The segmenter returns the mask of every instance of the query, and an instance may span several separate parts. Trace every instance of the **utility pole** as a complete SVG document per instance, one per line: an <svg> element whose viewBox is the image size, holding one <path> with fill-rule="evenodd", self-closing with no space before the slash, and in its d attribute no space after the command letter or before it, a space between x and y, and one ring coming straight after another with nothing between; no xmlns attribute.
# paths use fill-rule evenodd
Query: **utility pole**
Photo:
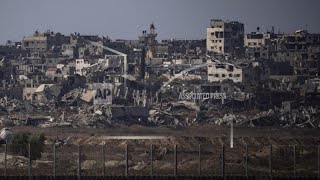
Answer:
<svg viewBox="0 0 320 180"><path fill-rule="evenodd" d="M231 115L232 113L231 118L231 126L230 131L231 129L230 136L230 148L233 148L233 127L234 113L234 83L232 83L232 108Z"/></svg>

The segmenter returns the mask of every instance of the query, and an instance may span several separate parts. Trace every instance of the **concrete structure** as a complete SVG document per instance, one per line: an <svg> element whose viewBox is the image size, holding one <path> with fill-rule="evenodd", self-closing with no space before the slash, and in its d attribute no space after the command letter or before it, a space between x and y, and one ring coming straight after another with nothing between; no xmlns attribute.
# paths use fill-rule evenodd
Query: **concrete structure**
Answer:
<svg viewBox="0 0 320 180"><path fill-rule="evenodd" d="M33 57L39 57L43 54L50 50L53 52L56 48L57 49L61 48L61 45L70 41L70 37L62 35L61 33L56 33L48 31L43 33L41 33L37 31L35 31L35 32L32 36L24 37L22 41L22 48L30 51Z"/></svg>
<svg viewBox="0 0 320 180"><path fill-rule="evenodd" d="M2 58L5 57L9 59L14 59L18 58L21 53L22 56L26 56L27 55L27 51L21 48L21 44L20 46L18 43L14 43L19 45L15 46L11 46L5 45L7 46L0 45L0 59L4 59Z"/></svg>
<svg viewBox="0 0 320 180"><path fill-rule="evenodd" d="M78 58L79 56L79 48L77 46L70 44L63 44L61 49L61 53L63 56L67 56L69 58Z"/></svg>
<svg viewBox="0 0 320 180"><path fill-rule="evenodd" d="M63 76L62 75L61 69L55 68L48 68L46 72L46 76L51 77Z"/></svg>
<svg viewBox="0 0 320 180"><path fill-rule="evenodd" d="M276 42L275 50L272 54L273 58L275 62L290 62L290 64L294 69L294 74L299 75L308 75L312 77L318 76L320 72L319 66L320 58L320 51L319 53L320 45L320 34L313 34L308 32L304 30L299 30L291 34L281 34L277 35Z"/></svg>
<svg viewBox="0 0 320 180"><path fill-rule="evenodd" d="M142 31L142 36L139 36L139 41L140 45L146 48L146 62L147 64L151 64L151 61L152 59L155 55L157 40L156 42L157 33L155 31L155 27L153 23L150 25L149 32L148 34L147 31Z"/></svg>
<svg viewBox="0 0 320 180"><path fill-rule="evenodd" d="M152 65L159 65L163 64L163 62L168 60L168 58L169 58L167 54L158 54L154 55L152 59L151 58L147 64Z"/></svg>
<svg viewBox="0 0 320 180"><path fill-rule="evenodd" d="M87 74L86 68L90 67L91 65L89 60L81 59L76 59L76 74L83 76Z"/></svg>
<svg viewBox="0 0 320 180"><path fill-rule="evenodd" d="M41 84L40 86L36 87L33 86L33 84L31 84L31 87L24 87L23 90L23 99L27 101L40 103L44 103L48 100L45 94L45 90L49 87L54 85L52 84Z"/></svg>
<svg viewBox="0 0 320 180"><path fill-rule="evenodd" d="M38 88L34 87L26 87L24 88L23 89L23 100L24 100L32 102L35 100L36 100L34 96L35 90Z"/></svg>
<svg viewBox="0 0 320 180"><path fill-rule="evenodd" d="M218 82L229 79L235 82L243 82L244 78L245 75L243 70L241 68L229 63L224 63L210 62L212 63L208 63L207 67L208 77L208 81L211 82Z"/></svg>
<svg viewBox="0 0 320 180"><path fill-rule="evenodd" d="M177 53L173 53L171 57L172 57L172 63L177 65L180 64L187 64L188 63L187 60L183 55L184 54Z"/></svg>
<svg viewBox="0 0 320 180"><path fill-rule="evenodd" d="M227 22L217 19L212 19L210 23L210 26L211 27L207 28L207 44L206 42L207 52L209 53L211 52L225 54L236 54L237 51L243 47L244 43L244 24L235 21Z"/></svg>
<svg viewBox="0 0 320 180"><path fill-rule="evenodd" d="M271 52L274 51L274 45L273 47L274 38L277 36L273 33L265 33L253 32L249 34L246 34L244 40L245 52L245 56L249 58L258 58L269 59L271 56Z"/></svg>
<svg viewBox="0 0 320 180"><path fill-rule="evenodd" d="M271 37L267 35L269 34L266 34L253 32L250 34L246 34L244 38L244 46L247 47L261 47L266 45L270 43L270 38L267 37Z"/></svg>
<svg viewBox="0 0 320 180"><path fill-rule="evenodd" d="M123 57L122 56L114 55L106 55L104 59L99 59L98 62L99 64L103 64L103 68L115 73L116 72L120 74L122 73L121 69L123 60Z"/></svg>

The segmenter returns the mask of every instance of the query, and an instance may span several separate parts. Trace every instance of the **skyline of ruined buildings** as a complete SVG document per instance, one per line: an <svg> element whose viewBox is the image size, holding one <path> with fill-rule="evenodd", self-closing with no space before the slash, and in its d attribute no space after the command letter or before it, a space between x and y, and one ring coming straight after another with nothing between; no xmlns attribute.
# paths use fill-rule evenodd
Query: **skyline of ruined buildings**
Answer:
<svg viewBox="0 0 320 180"><path fill-rule="evenodd" d="M303 29L292 33L275 33L273 29L269 32L261 32L259 27L256 32L245 34L245 28L243 23L234 21L225 21L218 19L212 19L208 24L206 38L201 40L177 40L173 39L157 41L157 33L155 24L151 23L148 30L143 30L136 40L113 40L108 37L93 35L82 35L76 32L69 35L65 35L51 31L41 32L36 31L33 35L23 38L21 42L8 42L6 46L0 46L1 63L3 68L6 64L10 64L11 69L2 74L2 88L17 85L33 88L37 88L43 84L56 84L64 80L71 79L78 75L87 83L110 82L116 84L115 88L123 85L126 79L145 82L157 77L170 78L175 78L185 80L199 80L203 83L215 83L230 80L236 83L255 84L275 78L293 79L302 84L306 81L318 77L319 71L320 34L312 34ZM27 90L19 97L29 99L34 93Z"/></svg>

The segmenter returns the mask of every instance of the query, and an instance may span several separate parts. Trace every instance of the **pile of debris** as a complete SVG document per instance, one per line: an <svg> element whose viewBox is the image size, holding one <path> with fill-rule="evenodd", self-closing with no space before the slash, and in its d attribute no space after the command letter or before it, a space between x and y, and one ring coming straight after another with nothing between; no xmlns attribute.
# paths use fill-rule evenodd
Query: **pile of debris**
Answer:
<svg viewBox="0 0 320 180"><path fill-rule="evenodd" d="M14 99L9 99L5 96L6 97L0 98L0 113L3 114L7 114L15 112L27 111L31 111L35 108L28 102L25 102Z"/></svg>
<svg viewBox="0 0 320 180"><path fill-rule="evenodd" d="M246 125L254 127L257 126L273 126L288 127L311 128L319 128L320 126L320 119L318 118L320 114L320 112L318 108L311 107L305 107L301 106L300 108L294 109L289 112L284 110L285 109L279 109L275 107L274 110L272 109L265 111L260 112L255 115L247 115L249 116L240 115L236 116L237 122L242 125Z"/></svg>
<svg viewBox="0 0 320 180"><path fill-rule="evenodd" d="M315 108L311 106L307 107L302 107L302 106L297 109L293 109L292 111L288 112L281 112L280 115L280 125L285 127L289 127L293 126L298 127L311 127L313 128L320 127L320 118L319 120L320 112L317 106Z"/></svg>
<svg viewBox="0 0 320 180"><path fill-rule="evenodd" d="M158 94L152 98L152 93L145 90L134 90L131 97L126 90L120 94L120 85L112 100L112 104L98 106L93 104L94 97L96 92L90 85L64 89L62 85L44 85L37 88L38 97L47 97L45 103L22 101L5 97L0 98L0 122L3 126L16 125L26 125L44 127L87 127L100 128L111 127L118 124L125 125L129 125L138 124L146 126L152 126L163 125L177 127L181 127L194 125L202 123L220 125L229 125L232 123L239 126L249 126L253 127L258 126L293 127L305 127L316 128L320 127L319 117L320 111L317 106L299 106L296 100L284 101L281 108L274 107L270 109L270 105L260 111L258 106L256 94L245 92L240 88L232 84L226 84L222 87L226 89L227 97L232 97L224 101L211 99L201 100L183 101L173 98L179 96L178 90L170 93L177 93L172 96L165 94L160 94L169 98L158 97ZM41 92L46 96L40 96Z"/></svg>
<svg viewBox="0 0 320 180"><path fill-rule="evenodd" d="M195 104L197 103L185 101L179 101L177 102L172 102L163 104L154 106L149 112L150 116L149 121L157 125L161 125L180 126L187 126L195 124L198 120L198 114L200 110L199 106Z"/></svg>

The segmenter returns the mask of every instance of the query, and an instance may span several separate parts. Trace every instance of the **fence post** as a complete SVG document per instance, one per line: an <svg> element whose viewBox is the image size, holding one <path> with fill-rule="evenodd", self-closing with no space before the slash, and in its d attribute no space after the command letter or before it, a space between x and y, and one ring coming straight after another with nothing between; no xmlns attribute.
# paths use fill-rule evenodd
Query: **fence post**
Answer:
<svg viewBox="0 0 320 180"><path fill-rule="evenodd" d="M271 178L272 176L272 145L270 145L270 149L269 162L269 172Z"/></svg>
<svg viewBox="0 0 320 180"><path fill-rule="evenodd" d="M81 177L81 148L79 143L78 145L78 179L82 178Z"/></svg>
<svg viewBox="0 0 320 180"><path fill-rule="evenodd" d="M153 176L153 144L151 144L150 149L150 175Z"/></svg>
<svg viewBox="0 0 320 180"><path fill-rule="evenodd" d="M54 142L53 149L53 174L55 180L56 177L56 145Z"/></svg>
<svg viewBox="0 0 320 180"><path fill-rule="evenodd" d="M224 148L224 144L222 144L222 154L221 158L222 162L222 168L221 166L222 170L222 176L224 179L225 175L225 160L224 155L225 151L224 153L225 149Z"/></svg>
<svg viewBox="0 0 320 180"><path fill-rule="evenodd" d="M177 169L177 144L175 144L174 147L174 176L175 178L178 174Z"/></svg>
<svg viewBox="0 0 320 180"><path fill-rule="evenodd" d="M248 177L248 146L246 143L246 177Z"/></svg>
<svg viewBox="0 0 320 180"><path fill-rule="evenodd" d="M104 144L102 144L102 162L103 160L102 165L103 170L102 171L103 177L105 177L105 155L104 148Z"/></svg>
<svg viewBox="0 0 320 180"><path fill-rule="evenodd" d="M30 180L31 178L32 173L31 175L32 172L31 171L31 165L32 167L31 162L31 145L29 142L28 147L28 175Z"/></svg>
<svg viewBox="0 0 320 180"><path fill-rule="evenodd" d="M293 148L293 157L294 155L293 159L294 163L293 161L294 165L293 163L294 169L294 175L296 178L296 145L294 145Z"/></svg>
<svg viewBox="0 0 320 180"><path fill-rule="evenodd" d="M201 175L201 144L199 144L198 149L198 155L199 167L198 172L200 177Z"/></svg>
<svg viewBox="0 0 320 180"><path fill-rule="evenodd" d="M7 143L6 141L5 147L5 151L4 164L5 168L4 171L4 175L6 178L7 174Z"/></svg>
<svg viewBox="0 0 320 180"><path fill-rule="evenodd" d="M318 180L320 177L320 145L318 145Z"/></svg>
<svg viewBox="0 0 320 180"><path fill-rule="evenodd" d="M125 175L127 178L128 174L128 144L126 144L125 149Z"/></svg>

